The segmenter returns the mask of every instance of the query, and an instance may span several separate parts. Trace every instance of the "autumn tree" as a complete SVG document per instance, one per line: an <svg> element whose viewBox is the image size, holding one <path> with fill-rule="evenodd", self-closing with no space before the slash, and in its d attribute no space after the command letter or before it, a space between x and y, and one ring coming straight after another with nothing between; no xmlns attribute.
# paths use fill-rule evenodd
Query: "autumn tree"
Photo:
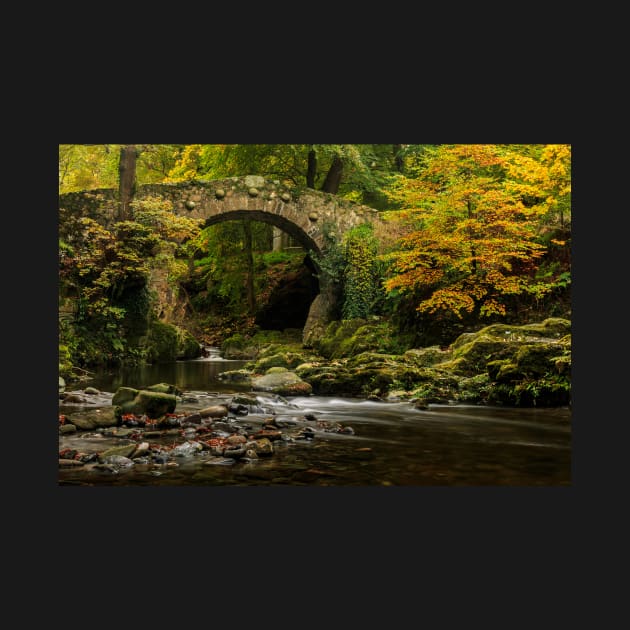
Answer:
<svg viewBox="0 0 630 630"><path fill-rule="evenodd" d="M102 188L119 188L121 152L124 148L132 145L110 144L60 144L59 149L59 193ZM168 175L180 158L185 145L170 145L136 144L135 155L126 150L123 160L128 177L135 171L136 184L160 183L167 180ZM135 167L126 160L135 159Z"/></svg>
<svg viewBox="0 0 630 630"><path fill-rule="evenodd" d="M391 296L417 292L423 296L416 308L421 313L453 313L461 319L463 312L472 313L477 307L480 316L504 315L506 311L504 300L506 296L528 293L543 295L551 289L549 284L536 278L534 272L546 248L537 241L541 218L548 215L556 203L527 203L524 187L527 179L522 161L513 154L496 145L443 145L425 149L413 170L415 177L400 177L389 196L403 208L389 215L393 220L404 223L408 232L400 241L397 250L383 256L389 264L389 276L384 285ZM560 193L565 194L566 180L561 184L554 181ZM514 179L514 170L518 168L522 181ZM542 182L541 176L537 176L536 182Z"/></svg>
<svg viewBox="0 0 630 630"><path fill-rule="evenodd" d="M198 144L183 146L180 157L170 173L171 181L182 181L201 177L215 179L253 174L279 180L286 186L305 187L346 197L355 201L366 202L364 197L382 189L388 181L388 175L396 170L396 153L393 145L309 144L241 144L207 145Z"/></svg>

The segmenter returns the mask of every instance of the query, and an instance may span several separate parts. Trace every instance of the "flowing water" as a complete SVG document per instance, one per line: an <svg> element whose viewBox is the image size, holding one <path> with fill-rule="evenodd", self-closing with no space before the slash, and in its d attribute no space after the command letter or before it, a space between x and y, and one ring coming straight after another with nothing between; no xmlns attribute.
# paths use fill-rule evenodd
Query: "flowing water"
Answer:
<svg viewBox="0 0 630 630"><path fill-rule="evenodd" d="M118 486L225 486L288 485L353 486L566 486L571 484L571 413L569 408L537 409L519 409L456 405L430 405L427 410L417 410L407 402L380 402L352 398L316 396L289 398L284 401L262 396L260 401L272 406L278 418L303 418L303 414L310 414L330 425L351 427L353 434L316 431L314 439L274 442L275 452L271 457L248 461L239 460L229 465L210 465L203 456L179 458L178 466L156 471L144 466L136 466L115 474L93 471L88 474L80 469L59 469L59 483ZM104 392L114 392L122 385L138 388L161 382L173 384L183 391L203 397L205 393L227 396L231 393L249 391L249 387L223 383L216 378L222 371L240 369L246 362L224 360L211 348L210 356L206 358L98 374L88 384ZM84 452L96 451L117 444L116 438L84 437L80 433L61 436L59 448L75 448ZM266 414L237 417L243 423L261 424ZM60 406L60 413L70 411Z"/></svg>

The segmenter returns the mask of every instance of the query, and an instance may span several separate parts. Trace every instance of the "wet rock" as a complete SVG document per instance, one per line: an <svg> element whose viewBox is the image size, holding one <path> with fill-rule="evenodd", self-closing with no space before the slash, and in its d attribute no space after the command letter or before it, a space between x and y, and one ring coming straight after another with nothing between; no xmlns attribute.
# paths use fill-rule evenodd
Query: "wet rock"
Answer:
<svg viewBox="0 0 630 630"><path fill-rule="evenodd" d="M274 451L273 444L269 439L265 438L257 439L256 438L254 447L257 454L264 457L273 455Z"/></svg>
<svg viewBox="0 0 630 630"><path fill-rule="evenodd" d="M140 442L136 447L134 452L133 450L132 457L134 458L141 457L148 453L150 449L150 446L148 442Z"/></svg>
<svg viewBox="0 0 630 630"><path fill-rule="evenodd" d="M59 426L59 433L62 434L68 434L73 433L77 431L77 427L73 424L67 423L64 424Z"/></svg>
<svg viewBox="0 0 630 630"><path fill-rule="evenodd" d="M284 428L298 425L298 420L293 417L276 417L272 425L278 428Z"/></svg>
<svg viewBox="0 0 630 630"><path fill-rule="evenodd" d="M229 445L236 445L245 444L247 441L246 437L242 435L234 434L236 435L230 435L230 436L226 438L225 442Z"/></svg>
<svg viewBox="0 0 630 630"><path fill-rule="evenodd" d="M258 401L255 396L251 396L244 394L240 394L233 396L232 401L233 404L237 405L254 406L258 405Z"/></svg>
<svg viewBox="0 0 630 630"><path fill-rule="evenodd" d="M232 423L227 422L223 421L214 421L213 426L217 431L222 431L228 434L238 432L238 427Z"/></svg>
<svg viewBox="0 0 630 630"><path fill-rule="evenodd" d="M203 447L201 443L194 441L187 441L173 448L170 452L171 456L178 457L189 457L202 450Z"/></svg>
<svg viewBox="0 0 630 630"><path fill-rule="evenodd" d="M182 392L174 385L166 383L159 383L150 386L146 388L146 391L165 393L166 394L181 395Z"/></svg>
<svg viewBox="0 0 630 630"><path fill-rule="evenodd" d="M116 427L106 428L103 431L103 435L108 437L129 438L137 432L134 428Z"/></svg>
<svg viewBox="0 0 630 630"><path fill-rule="evenodd" d="M228 407L229 412L235 415L247 415L249 412L249 406L247 405L230 403Z"/></svg>
<svg viewBox="0 0 630 630"><path fill-rule="evenodd" d="M112 399L112 405L114 406L121 405L125 403L133 400L139 392L139 390L133 388L125 387L119 387L115 393Z"/></svg>
<svg viewBox="0 0 630 630"><path fill-rule="evenodd" d="M202 420L202 417L200 413L194 413L183 418L182 423L185 423L200 424Z"/></svg>
<svg viewBox="0 0 630 630"><path fill-rule="evenodd" d="M101 391L93 387L88 387L84 389L83 392L88 395L100 395Z"/></svg>
<svg viewBox="0 0 630 630"><path fill-rule="evenodd" d="M77 458L83 463L86 464L93 462L97 462L98 460L98 453L80 453Z"/></svg>
<svg viewBox="0 0 630 630"><path fill-rule="evenodd" d="M142 390L138 391L134 398L119 404L115 402L121 389L120 387L112 399L112 404L115 405L116 418L120 418L125 414L146 415L148 418L155 419L174 412L177 402L176 396L172 394Z"/></svg>
<svg viewBox="0 0 630 630"><path fill-rule="evenodd" d="M59 394L62 394L65 390L66 384L64 379L60 376L59 377Z"/></svg>
<svg viewBox="0 0 630 630"><path fill-rule="evenodd" d="M157 438L162 436L164 432L157 430L153 430L149 431L145 431L142 435L146 438Z"/></svg>
<svg viewBox="0 0 630 630"><path fill-rule="evenodd" d="M311 385L303 380L295 373L286 370L279 372L276 371L284 368L270 368L273 372L252 379L252 387L256 390L275 393L284 396L303 396L310 395L313 389Z"/></svg>
<svg viewBox="0 0 630 630"><path fill-rule="evenodd" d="M313 429L310 427L305 427L299 431L295 436L295 439L306 439L311 440L315 437L315 433Z"/></svg>
<svg viewBox="0 0 630 630"><path fill-rule="evenodd" d="M88 402L87 399L80 395L75 393L66 393L63 398L63 402L66 404L85 404Z"/></svg>
<svg viewBox="0 0 630 630"><path fill-rule="evenodd" d="M282 434L283 433L279 430L262 429L249 436L256 440L261 439L267 439L273 441L280 439Z"/></svg>
<svg viewBox="0 0 630 630"><path fill-rule="evenodd" d="M243 457L246 453L246 449L244 444L235 444L231 445L226 445L223 451L223 457L239 458Z"/></svg>
<svg viewBox="0 0 630 630"><path fill-rule="evenodd" d="M121 446L113 447L104 451L99 454L99 458L103 463L107 458L112 457L121 456L125 458L129 458L135 452L137 447L136 444L130 444Z"/></svg>
<svg viewBox="0 0 630 630"><path fill-rule="evenodd" d="M134 466L134 462L127 457L119 455L108 455L107 457L103 458L101 463L107 466L112 466L116 469L129 468Z"/></svg>
<svg viewBox="0 0 630 630"><path fill-rule="evenodd" d="M210 406L203 409L198 412L201 418L214 417L224 417L228 415L228 410L227 406L221 405L213 405L215 406Z"/></svg>
<svg viewBox="0 0 630 630"><path fill-rule="evenodd" d="M221 373L217 375L217 379L228 382L233 383L246 384L250 384L252 380L252 372L248 370L243 369L239 370L226 371Z"/></svg>
<svg viewBox="0 0 630 630"><path fill-rule="evenodd" d="M75 425L81 430L90 431L100 427L112 427L118 424L113 407L104 407L97 409L93 409L86 411L75 412L68 415L68 420Z"/></svg>

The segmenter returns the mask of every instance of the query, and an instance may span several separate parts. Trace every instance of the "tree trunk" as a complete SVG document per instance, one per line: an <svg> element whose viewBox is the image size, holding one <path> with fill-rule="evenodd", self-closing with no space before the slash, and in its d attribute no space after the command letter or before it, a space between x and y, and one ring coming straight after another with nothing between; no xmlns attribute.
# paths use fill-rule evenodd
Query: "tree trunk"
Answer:
<svg viewBox="0 0 630 630"><path fill-rule="evenodd" d="M252 246L252 240L251 225L249 221L244 221L243 223L245 238L245 251L247 270L246 285L246 289L248 310L250 315L254 314L256 305L255 301L254 282L254 264Z"/></svg>
<svg viewBox="0 0 630 630"><path fill-rule="evenodd" d="M395 167L398 172L402 173L404 169L404 160L401 154L402 144L393 144L393 150Z"/></svg>
<svg viewBox="0 0 630 630"><path fill-rule="evenodd" d="M120 199L119 212L119 220L123 221L132 219L131 202L135 193L136 179L136 163L137 153L135 145L126 145L121 148L119 166L119 195Z"/></svg>
<svg viewBox="0 0 630 630"><path fill-rule="evenodd" d="M343 170L343 162L339 155L335 155L321 190L333 194L337 194L341 181Z"/></svg>
<svg viewBox="0 0 630 630"><path fill-rule="evenodd" d="M308 166L306 178L307 182L307 187L315 190L315 179L317 172L317 159L315 149L311 148L308 154Z"/></svg>

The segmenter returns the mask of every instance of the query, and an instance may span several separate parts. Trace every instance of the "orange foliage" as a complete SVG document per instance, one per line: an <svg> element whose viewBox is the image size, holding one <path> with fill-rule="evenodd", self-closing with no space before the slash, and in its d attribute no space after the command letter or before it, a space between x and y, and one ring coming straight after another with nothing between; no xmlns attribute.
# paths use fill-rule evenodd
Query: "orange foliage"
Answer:
<svg viewBox="0 0 630 630"><path fill-rule="evenodd" d="M551 145L543 150L538 160L511 152L499 145L442 145L427 153L423 167L415 178L400 177L389 197L403 205L402 211L388 213L389 218L406 232L398 241L398 249L382 257L391 264L385 286L388 292L404 292L420 289L433 291L429 297L417 305L417 310L427 312L450 311L461 318L463 312L472 312L477 305L482 316L506 313L500 296L530 291L545 292L541 286L532 287L532 277L518 274L514 269L518 260L521 269L534 267L546 249L536 240L542 216L547 216L551 207L547 201L548 192L553 195L556 210L560 193L570 190L570 174L566 167L567 152L564 145ZM525 203L527 196L545 199L539 204Z"/></svg>

